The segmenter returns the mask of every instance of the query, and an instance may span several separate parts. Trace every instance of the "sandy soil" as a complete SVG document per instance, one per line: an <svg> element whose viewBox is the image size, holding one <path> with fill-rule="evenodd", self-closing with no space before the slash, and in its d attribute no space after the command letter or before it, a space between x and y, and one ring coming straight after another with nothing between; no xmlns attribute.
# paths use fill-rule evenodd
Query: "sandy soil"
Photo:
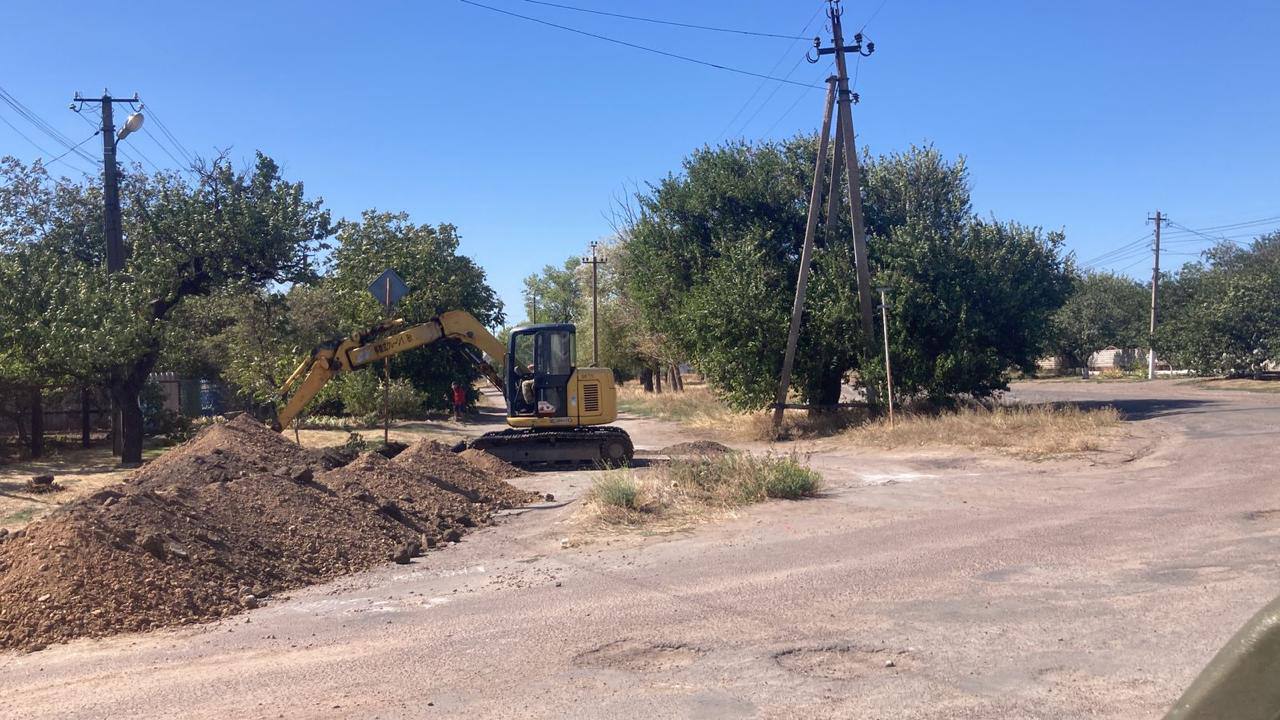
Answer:
<svg viewBox="0 0 1280 720"><path fill-rule="evenodd" d="M1161 380L1153 383L1025 383L1014 388L1025 401L1115 402L1127 415L1132 444L1110 453L1036 463L956 452L886 453L820 441L799 446L829 485L821 499L756 505L730 521L686 533L561 548L568 520L593 473L542 473L516 481L528 489L554 493L559 503L509 514L504 522L408 566L391 566L302 591L232 620L187 629L72 643L29 655L0 654L0 716L37 717L704 718L1156 718L1242 622L1280 589L1279 396L1206 390ZM623 420L639 448L650 451L698 437L681 427L654 420Z"/></svg>

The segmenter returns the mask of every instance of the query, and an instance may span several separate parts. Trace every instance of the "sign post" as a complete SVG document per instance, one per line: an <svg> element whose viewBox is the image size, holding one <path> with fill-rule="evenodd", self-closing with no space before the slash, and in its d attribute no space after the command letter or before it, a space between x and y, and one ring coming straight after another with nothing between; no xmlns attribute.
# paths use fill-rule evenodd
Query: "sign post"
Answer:
<svg viewBox="0 0 1280 720"><path fill-rule="evenodd" d="M384 308L384 319L390 320L393 306L408 293L409 289L407 285L391 267L382 272L368 287L368 291ZM389 409L390 361L388 356L384 361L384 381L383 404L384 428L384 446L389 444Z"/></svg>

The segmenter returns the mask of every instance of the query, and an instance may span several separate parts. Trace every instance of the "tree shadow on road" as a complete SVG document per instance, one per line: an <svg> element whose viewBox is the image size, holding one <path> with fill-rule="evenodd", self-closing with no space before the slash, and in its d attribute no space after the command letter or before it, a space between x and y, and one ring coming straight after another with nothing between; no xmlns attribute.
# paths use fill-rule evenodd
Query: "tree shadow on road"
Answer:
<svg viewBox="0 0 1280 720"><path fill-rule="evenodd" d="M1203 407L1221 404L1211 400L1158 398L1127 398L1120 399L1054 402L1041 404L1054 407L1073 407L1086 411L1112 407L1121 412L1124 420L1135 421L1185 414L1195 411L1203 411Z"/></svg>

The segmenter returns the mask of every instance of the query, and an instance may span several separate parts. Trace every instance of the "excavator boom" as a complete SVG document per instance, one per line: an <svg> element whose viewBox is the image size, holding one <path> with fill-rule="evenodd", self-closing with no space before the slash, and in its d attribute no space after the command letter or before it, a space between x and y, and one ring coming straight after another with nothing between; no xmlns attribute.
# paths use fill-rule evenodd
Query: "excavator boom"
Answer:
<svg viewBox="0 0 1280 720"><path fill-rule="evenodd" d="M370 330L345 339L331 341L316 348L309 359L300 364L281 388L281 397L288 396L288 401L278 414L277 423L280 428L287 427L333 376L343 372L355 370L385 358L445 339L456 340L477 349L494 360L502 360L506 348L475 317L464 311L448 311L426 322L411 326L390 335L385 334L402 325L404 321L396 320L381 324ZM505 392L501 379L489 362L472 354L472 359L498 390Z"/></svg>

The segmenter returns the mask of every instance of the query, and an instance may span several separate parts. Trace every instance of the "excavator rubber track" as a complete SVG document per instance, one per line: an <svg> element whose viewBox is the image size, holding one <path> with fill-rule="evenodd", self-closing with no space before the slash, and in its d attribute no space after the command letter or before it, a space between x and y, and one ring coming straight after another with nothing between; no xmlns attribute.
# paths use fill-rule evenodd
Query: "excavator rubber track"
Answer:
<svg viewBox="0 0 1280 720"><path fill-rule="evenodd" d="M491 432L467 443L468 447L485 451L510 463L523 466L591 465L603 467L627 467L634 456L634 446L628 434L620 428L609 426L588 426L561 430L539 430L513 429Z"/></svg>

